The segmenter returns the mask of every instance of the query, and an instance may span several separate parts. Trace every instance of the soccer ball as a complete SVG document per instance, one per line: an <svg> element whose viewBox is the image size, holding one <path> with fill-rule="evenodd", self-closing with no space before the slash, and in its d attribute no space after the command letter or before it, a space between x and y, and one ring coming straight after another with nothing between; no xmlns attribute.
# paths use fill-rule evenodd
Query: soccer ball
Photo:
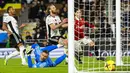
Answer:
<svg viewBox="0 0 130 73"><path fill-rule="evenodd" d="M106 71L115 71L116 66L114 61L110 60L106 62L104 67Z"/></svg>

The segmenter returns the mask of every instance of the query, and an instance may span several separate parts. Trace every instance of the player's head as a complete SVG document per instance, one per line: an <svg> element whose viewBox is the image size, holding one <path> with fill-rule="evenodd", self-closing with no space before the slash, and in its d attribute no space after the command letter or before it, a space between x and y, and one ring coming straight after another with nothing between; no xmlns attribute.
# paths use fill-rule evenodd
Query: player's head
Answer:
<svg viewBox="0 0 130 73"><path fill-rule="evenodd" d="M14 15L15 13L15 9L11 6L10 5L7 9L7 13L10 13L8 14Z"/></svg>
<svg viewBox="0 0 130 73"><path fill-rule="evenodd" d="M81 18L82 14L82 13L81 9L77 9L76 11L75 9L75 17L80 18Z"/></svg>
<svg viewBox="0 0 130 73"><path fill-rule="evenodd" d="M47 10L49 14L52 13L53 14L57 14L57 10L54 4L51 4L49 5Z"/></svg>
<svg viewBox="0 0 130 73"><path fill-rule="evenodd" d="M49 55L49 52L46 50L42 52L40 56L40 60L43 61L47 59Z"/></svg>
<svg viewBox="0 0 130 73"><path fill-rule="evenodd" d="M34 44L37 44L38 42L38 40L34 40Z"/></svg>
<svg viewBox="0 0 130 73"><path fill-rule="evenodd" d="M48 44L49 43L45 40L42 42L43 46L47 46Z"/></svg>

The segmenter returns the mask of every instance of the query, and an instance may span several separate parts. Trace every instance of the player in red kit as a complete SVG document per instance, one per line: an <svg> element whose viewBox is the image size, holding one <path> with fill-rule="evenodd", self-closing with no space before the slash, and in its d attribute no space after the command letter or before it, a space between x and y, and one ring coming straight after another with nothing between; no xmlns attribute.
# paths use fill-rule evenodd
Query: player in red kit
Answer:
<svg viewBox="0 0 130 73"><path fill-rule="evenodd" d="M82 17L82 13L80 9L78 9L77 11L76 9L75 16L75 23L74 27L75 31L74 30L75 34L75 56L77 60L78 60L80 64L82 64L81 57L82 53L83 55L83 50L81 44L81 43L85 45L87 45L87 43L90 47L90 49L94 49L95 51L95 55L97 56L97 60L105 60L105 58L104 57L100 57L99 54L98 49L96 47L94 42L87 36L85 36L84 30L85 32L84 28L85 30L85 25L91 28L95 29L96 28L93 24L89 24L89 22L86 22Z"/></svg>

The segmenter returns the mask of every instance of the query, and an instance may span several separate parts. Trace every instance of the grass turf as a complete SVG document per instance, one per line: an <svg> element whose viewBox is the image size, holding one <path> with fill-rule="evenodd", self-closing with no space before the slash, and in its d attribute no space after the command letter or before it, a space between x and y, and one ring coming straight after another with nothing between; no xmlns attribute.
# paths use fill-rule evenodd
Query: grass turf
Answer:
<svg viewBox="0 0 130 73"><path fill-rule="evenodd" d="M68 65L63 64L66 62L63 62L57 66L55 67L41 68L28 68L28 66L22 66L21 64L21 60L19 59L14 58L16 59L11 59L9 60L7 65L5 67L4 63L4 59L0 59L0 73L68 73Z"/></svg>
<svg viewBox="0 0 130 73"><path fill-rule="evenodd" d="M63 64L66 62L63 62L56 67L42 68L29 68L26 66L22 66L21 64L21 60L19 59L11 59L8 61L8 65L4 66L6 65L3 65L4 61L4 59L0 59L0 73L68 73L68 65ZM96 72L100 71L104 72L102 71L106 71L104 69L104 65L106 61L95 60L97 59L94 57L88 57L86 56L82 59L84 63L82 64L78 64L76 60L76 66L79 71L82 70L91 72L96 71ZM130 66L117 66L116 69L116 71L130 71ZM123 62L125 63L129 63L130 65L130 57L123 57ZM111 60L115 61L115 57L107 57L107 61L110 60ZM112 73L114 73L113 71Z"/></svg>
<svg viewBox="0 0 130 73"><path fill-rule="evenodd" d="M79 64L77 63L79 62L75 61L76 62L76 66L79 72L80 71L82 70L83 71L88 71L93 72L94 71L98 72L103 71L101 72L105 71L104 66L106 62L106 61L110 60L111 60L115 61L116 57L109 57L105 58L108 60L104 61L98 60L96 60L96 57L92 57L86 56L81 60L83 60L83 64ZM129 73L130 73L130 59L129 55L127 58L126 56L122 58L122 59L124 63L125 64L129 64L129 66L116 66L116 70L114 71L127 71L128 72L129 70Z"/></svg>

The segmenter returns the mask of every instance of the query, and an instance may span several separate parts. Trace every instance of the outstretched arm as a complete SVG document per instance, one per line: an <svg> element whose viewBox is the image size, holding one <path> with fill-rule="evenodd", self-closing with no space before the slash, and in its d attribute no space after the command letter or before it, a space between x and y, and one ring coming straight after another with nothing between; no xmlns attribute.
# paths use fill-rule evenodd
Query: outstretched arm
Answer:
<svg viewBox="0 0 130 73"><path fill-rule="evenodd" d="M44 48L40 49L43 51L47 50L48 52L52 52L51 51L56 49L62 47L62 45L51 45L53 46L48 46Z"/></svg>
<svg viewBox="0 0 130 73"><path fill-rule="evenodd" d="M55 45L51 46L48 46L41 49L43 51L47 50L48 52L52 52L51 51L56 49L59 48Z"/></svg>
<svg viewBox="0 0 130 73"><path fill-rule="evenodd" d="M55 64L52 66L57 66L59 64L66 58L66 54L63 54L63 55L55 60L53 64Z"/></svg>
<svg viewBox="0 0 130 73"><path fill-rule="evenodd" d="M28 61L28 67L30 68L34 67L33 66L32 60L30 54L28 57L27 55Z"/></svg>
<svg viewBox="0 0 130 73"><path fill-rule="evenodd" d="M94 25L89 23L90 22L85 22L85 23L88 27L92 28L96 27Z"/></svg>

